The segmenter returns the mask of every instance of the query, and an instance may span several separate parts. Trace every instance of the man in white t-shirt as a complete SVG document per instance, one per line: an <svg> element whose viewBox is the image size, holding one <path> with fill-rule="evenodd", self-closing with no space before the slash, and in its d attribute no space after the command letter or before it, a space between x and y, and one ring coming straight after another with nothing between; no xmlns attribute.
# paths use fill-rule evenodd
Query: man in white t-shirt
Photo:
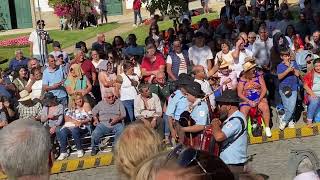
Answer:
<svg viewBox="0 0 320 180"><path fill-rule="evenodd" d="M188 54L188 52L186 51L182 51L182 48L181 41L177 39L173 43L173 52L170 52L167 57L166 66L168 75L170 80L177 80L178 76L182 73L188 73L188 68L190 65Z"/></svg>
<svg viewBox="0 0 320 180"><path fill-rule="evenodd" d="M189 50L189 56L190 62L194 65L201 65L205 68L206 74L212 67L212 63L211 61L213 58L212 52L210 48L209 47L205 45L205 41L204 34L200 32L197 32L195 35L195 45L192 46Z"/></svg>
<svg viewBox="0 0 320 180"><path fill-rule="evenodd" d="M247 34L243 32L244 33L240 33L239 37L237 39L235 49L232 50L232 55L234 59L234 62L233 69L236 73L238 78L240 77L240 74L243 70L243 65L245 61L245 58L254 56L253 55L253 54L250 50L245 48L245 43L247 38Z"/></svg>
<svg viewBox="0 0 320 180"><path fill-rule="evenodd" d="M30 53L31 57L37 58L42 66L46 63L46 61L48 53L47 44L51 43L52 41L50 37L48 32L44 30L44 26L45 26L44 20L38 20L37 23L37 29L32 32L31 33L28 40L29 40L30 44Z"/></svg>

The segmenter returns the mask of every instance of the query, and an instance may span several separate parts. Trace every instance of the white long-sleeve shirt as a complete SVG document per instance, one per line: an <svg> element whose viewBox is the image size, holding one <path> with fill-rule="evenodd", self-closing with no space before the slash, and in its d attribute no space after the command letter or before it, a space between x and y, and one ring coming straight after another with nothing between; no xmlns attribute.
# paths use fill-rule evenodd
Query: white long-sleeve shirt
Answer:
<svg viewBox="0 0 320 180"><path fill-rule="evenodd" d="M152 93L152 97L148 99L146 104L144 104L144 102L142 99L141 94L140 94L135 98L134 103L134 113L136 118L148 118L156 116L158 116L158 117L162 115L162 108L161 103L159 98L156 94Z"/></svg>
<svg viewBox="0 0 320 180"><path fill-rule="evenodd" d="M135 81L139 82L139 77L136 75L130 75L126 76L123 72L122 74L120 74L123 80L122 85L121 83L120 94L120 99L121 101L128 100L134 100L137 96L137 92L134 86L132 86L130 79L131 79Z"/></svg>

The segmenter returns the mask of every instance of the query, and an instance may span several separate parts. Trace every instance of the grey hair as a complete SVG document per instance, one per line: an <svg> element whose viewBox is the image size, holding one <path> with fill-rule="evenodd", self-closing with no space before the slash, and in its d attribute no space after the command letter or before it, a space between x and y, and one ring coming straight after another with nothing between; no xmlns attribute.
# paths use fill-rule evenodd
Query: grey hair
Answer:
<svg viewBox="0 0 320 180"><path fill-rule="evenodd" d="M17 53L22 53L24 52L20 49L19 49L15 51L15 55L19 54Z"/></svg>
<svg viewBox="0 0 320 180"><path fill-rule="evenodd" d="M28 119L20 119L11 123L0 131L0 164L9 179L17 179L18 177L29 176L37 176L46 175L50 173L49 161L51 146L50 136L48 130L40 123L36 121Z"/></svg>

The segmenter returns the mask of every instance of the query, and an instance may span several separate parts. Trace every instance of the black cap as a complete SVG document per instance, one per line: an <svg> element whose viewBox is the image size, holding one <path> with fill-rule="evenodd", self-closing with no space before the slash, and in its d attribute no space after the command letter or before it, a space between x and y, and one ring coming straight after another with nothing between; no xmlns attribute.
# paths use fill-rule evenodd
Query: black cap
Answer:
<svg viewBox="0 0 320 180"><path fill-rule="evenodd" d="M198 83L194 81L193 82L189 82L191 83L187 86L184 86L184 88L187 92L193 96L200 98L205 96L204 92L201 89L201 85Z"/></svg>
<svg viewBox="0 0 320 180"><path fill-rule="evenodd" d="M226 90L222 93L223 94L215 99L218 104L221 103L239 103L241 102L240 98L239 98L236 90Z"/></svg>

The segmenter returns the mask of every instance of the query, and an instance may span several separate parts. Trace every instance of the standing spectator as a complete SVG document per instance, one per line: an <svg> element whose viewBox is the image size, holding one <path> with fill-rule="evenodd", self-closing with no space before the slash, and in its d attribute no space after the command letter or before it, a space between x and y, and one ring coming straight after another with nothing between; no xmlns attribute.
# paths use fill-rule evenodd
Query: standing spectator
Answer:
<svg viewBox="0 0 320 180"><path fill-rule="evenodd" d="M71 108L66 112L64 125L58 130L57 131L57 137L60 144L60 155L57 160L61 160L65 159L68 155L67 151L68 139L68 135L71 134L76 146L77 150L77 157L80 158L84 156L84 152L82 148L81 139L81 135L88 133L90 129L89 124L91 122L92 118L92 113L90 105L91 104L85 103L83 96L79 93L75 93L73 99L72 97L73 104Z"/></svg>
<svg viewBox="0 0 320 180"><path fill-rule="evenodd" d="M209 9L208 4L209 4L209 0L201 0L201 4L203 8L203 12L206 14L209 13Z"/></svg>
<svg viewBox="0 0 320 180"><path fill-rule="evenodd" d="M50 136L48 132L40 123L27 119L23 120L15 121L11 123L5 128L0 131L0 153L1 151L0 164L2 169L7 176L9 180L23 179L27 179L50 180L50 170L52 166L53 158L51 152L51 145ZM14 160L12 159L14 156Z"/></svg>
<svg viewBox="0 0 320 180"><path fill-rule="evenodd" d="M60 54L61 55L63 56L63 60L65 63L69 62L69 57L67 53L68 52L62 51L60 43L58 41L54 41L52 44L53 48L53 51L49 54L52 54L55 58L56 60Z"/></svg>
<svg viewBox="0 0 320 180"><path fill-rule="evenodd" d="M87 59L82 51L79 51L76 56L73 63L75 63L81 66L81 69L83 73L90 82L92 84L96 84L97 82L97 72L94 66L91 61Z"/></svg>
<svg viewBox="0 0 320 180"><path fill-rule="evenodd" d="M99 145L100 139L102 136L110 133L115 133L115 141L117 141L124 127L122 122L126 115L125 109L123 105L120 101L116 99L112 91L108 90L103 94L103 100L98 103L92 110L93 114L93 118L94 122L92 123L96 126L92 134L91 144L92 150L91 155L96 155L98 151L97 146Z"/></svg>
<svg viewBox="0 0 320 180"><path fill-rule="evenodd" d="M248 44L246 48L247 49L252 52L253 52L253 45L257 38L257 36L255 32L249 32L248 35Z"/></svg>
<svg viewBox="0 0 320 180"><path fill-rule="evenodd" d="M130 123L134 121L135 120L134 111L134 100L138 94L137 87L139 83L139 77L135 74L134 73L134 66L133 64L129 62L125 62L123 65L123 72L124 73L120 74L123 80L120 90L120 99L126 110L126 123Z"/></svg>
<svg viewBox="0 0 320 180"><path fill-rule="evenodd" d="M64 85L69 96L69 108L70 107L74 106L70 103L72 103L76 101L72 98L76 97L75 94L81 94L81 95L86 97L86 101L91 104L91 102L88 102L87 96L92 96L88 93L90 93L92 89L92 85L90 81L88 80L86 76L83 75L80 65L76 64L74 64L70 67L68 76L64 83Z"/></svg>
<svg viewBox="0 0 320 180"><path fill-rule="evenodd" d="M68 101L67 94L64 87L62 86L64 83L64 81L65 79L63 70L58 66L56 66L56 64L54 56L50 55L49 54L48 61L48 67L44 70L43 75L43 90L46 92L51 92L56 96L59 103L60 104L61 104L65 107L67 107Z"/></svg>
<svg viewBox="0 0 320 180"><path fill-rule="evenodd" d="M112 47L110 43L105 42L105 35L103 33L99 33L98 35L97 33L97 41L92 44L92 50L96 50L100 55L105 54L111 49L112 49Z"/></svg>
<svg viewBox="0 0 320 180"><path fill-rule="evenodd" d="M283 18L282 20L278 22L277 27L277 29L281 31L284 35L285 34L287 26L291 24L292 25L294 24L290 18L290 14L288 13L291 13L287 10L283 10L285 11L282 11L282 18Z"/></svg>
<svg viewBox="0 0 320 180"><path fill-rule="evenodd" d="M106 0L100 0L99 5L101 20L101 24L103 24L103 19L105 19L105 23L108 23L107 16L107 11L108 13L107 9Z"/></svg>
<svg viewBox="0 0 320 180"><path fill-rule="evenodd" d="M25 88L30 93L32 101L33 100L36 100L34 99L40 100L43 94L43 84L41 68L34 68L31 70L31 74L28 82Z"/></svg>
<svg viewBox="0 0 320 180"><path fill-rule="evenodd" d="M243 70L243 64L245 63L245 59L249 57L252 57L253 55L252 51L248 50L250 49L245 48L246 43L244 38L241 36L243 36L247 37L246 33L241 33L241 35L237 38L235 48L236 49L232 50L232 55L234 59L234 64L233 69L236 73L238 78L239 78L241 73Z"/></svg>
<svg viewBox="0 0 320 180"><path fill-rule="evenodd" d="M24 119L33 118L37 117L40 113L42 109L42 106L40 102L38 102L31 100L31 97L28 91L24 90L19 93L20 98L19 101L18 99L19 103L17 107L19 118L20 119Z"/></svg>
<svg viewBox="0 0 320 180"><path fill-rule="evenodd" d="M318 111L319 107L320 99L320 95L319 91L320 87L320 83L319 79L320 75L320 58L318 58L313 61L314 67L312 70L307 72L303 79L304 84L304 88L307 94L307 96L305 98L306 104L308 105L307 118L307 123L309 127L312 127L312 123Z"/></svg>
<svg viewBox="0 0 320 180"><path fill-rule="evenodd" d="M45 65L47 59L48 51L47 44L51 43L52 41L52 39L50 37L48 32L44 30L45 24L44 20L38 20L36 24L37 24L37 29L32 32L29 37L30 47L30 56L38 59L39 60L41 65Z"/></svg>
<svg viewBox="0 0 320 180"><path fill-rule="evenodd" d="M147 54L143 57L141 67L141 71L143 78L144 82L147 82L151 84L151 83L158 72L160 71L164 72L165 70L165 62L164 58L162 54L157 52L155 45L151 44L148 44L146 48Z"/></svg>
<svg viewBox="0 0 320 180"><path fill-rule="evenodd" d="M220 106L220 115L219 119L213 120L212 125L213 131L213 136L217 142L222 142L221 149L220 157L228 166L230 170L234 173L240 173L244 171L244 164L247 160L247 131L245 123L245 116L238 110L238 106L240 101L236 91L230 90L223 92L222 96L215 99Z"/></svg>
<svg viewBox="0 0 320 180"><path fill-rule="evenodd" d="M139 87L139 92L140 94L135 98L134 103L134 113L136 118L139 122L143 123L148 127L150 127L156 130L159 134L161 139L165 138L164 137L163 121L161 117L162 115L162 108L159 97L155 94L150 92L150 86L147 84L140 84Z"/></svg>
<svg viewBox="0 0 320 180"><path fill-rule="evenodd" d="M117 52L117 55L121 58L125 57L124 56L123 51L122 53L123 49L124 47L125 49L125 43L122 37L120 36L115 36L112 43L113 50Z"/></svg>
<svg viewBox="0 0 320 180"><path fill-rule="evenodd" d="M305 14L301 12L299 15L299 20L297 23L296 21L295 28L303 40L304 40L306 36L311 34L311 33L308 22L306 21Z"/></svg>
<svg viewBox="0 0 320 180"><path fill-rule="evenodd" d="M285 113L281 122L280 121L279 129L283 131L287 124L289 128L293 128L295 127L295 123L293 119L293 115L295 110L297 98L297 95L299 83L298 79L300 75L297 63L293 60L291 60L290 51L287 49L283 49L285 50L280 51L280 56L282 60L282 61L277 67L277 71L278 77L280 81L279 87L279 91L282 101L284 107Z"/></svg>
<svg viewBox="0 0 320 180"><path fill-rule="evenodd" d="M170 52L167 57L166 68L166 72L168 73L169 79L173 81L177 80L178 76L182 73L188 73L188 68L190 67L190 63L188 55L188 53L185 49L183 52L181 42L179 39L175 39L173 43L173 52Z"/></svg>
<svg viewBox="0 0 320 180"><path fill-rule="evenodd" d="M11 60L9 64L9 70L12 71L16 71L22 66L27 67L27 66L29 59L23 56L23 51L21 50L16 50L15 53L15 57L12 59Z"/></svg>
<svg viewBox="0 0 320 180"><path fill-rule="evenodd" d="M272 36L273 31L276 30L278 23L278 19L277 21L274 15L274 11L273 9L269 9L267 12L267 20L265 21L266 23L266 28L267 26L269 36Z"/></svg>
<svg viewBox="0 0 320 180"><path fill-rule="evenodd" d="M203 34L204 33L198 32L195 35L195 43L189 50L189 58L193 65L202 65L205 69L207 73L212 67L212 62L213 56L211 50L208 46L205 45L205 38Z"/></svg>
<svg viewBox="0 0 320 180"><path fill-rule="evenodd" d="M234 19L235 15L235 10L233 6L231 6L230 0L225 0L225 6L221 8L220 15L220 20L222 16L223 18L223 16L228 18L228 20L230 20Z"/></svg>
<svg viewBox="0 0 320 180"><path fill-rule="evenodd" d="M134 18L134 22L133 26L136 27L138 26L136 25L139 25L143 23L140 10L141 10L141 6L142 4L141 0L133 0L133 4ZM140 22L141 23L137 24L137 19L139 17Z"/></svg>
<svg viewBox="0 0 320 180"><path fill-rule="evenodd" d="M46 94L45 92L42 102L43 106L42 110L40 114L40 118L41 122L43 122L48 129L49 127L49 131L51 135L55 133L58 128L59 127L63 125L64 107L61 103L60 105L59 103L56 96L51 92L47 92Z"/></svg>
<svg viewBox="0 0 320 180"><path fill-rule="evenodd" d="M238 25L240 20L242 20L246 23L244 24L248 26L251 24L252 18L252 17L247 15L247 9L245 5L241 5L243 6L240 6L239 11L239 15L235 17L235 24Z"/></svg>
<svg viewBox="0 0 320 180"><path fill-rule="evenodd" d="M18 68L16 72L15 71L15 76L16 76L13 81L13 83L16 87L17 91L20 92L24 90L25 90L28 80L28 74L26 68L26 67L21 66L23 67Z"/></svg>
<svg viewBox="0 0 320 180"><path fill-rule="evenodd" d="M273 45L273 42L271 38L269 38L268 33L268 31L266 27L260 27L259 30L259 39L258 39L254 42L252 51L253 53L253 57L257 58L256 59L256 63L257 65L267 69L270 64L270 51Z"/></svg>

